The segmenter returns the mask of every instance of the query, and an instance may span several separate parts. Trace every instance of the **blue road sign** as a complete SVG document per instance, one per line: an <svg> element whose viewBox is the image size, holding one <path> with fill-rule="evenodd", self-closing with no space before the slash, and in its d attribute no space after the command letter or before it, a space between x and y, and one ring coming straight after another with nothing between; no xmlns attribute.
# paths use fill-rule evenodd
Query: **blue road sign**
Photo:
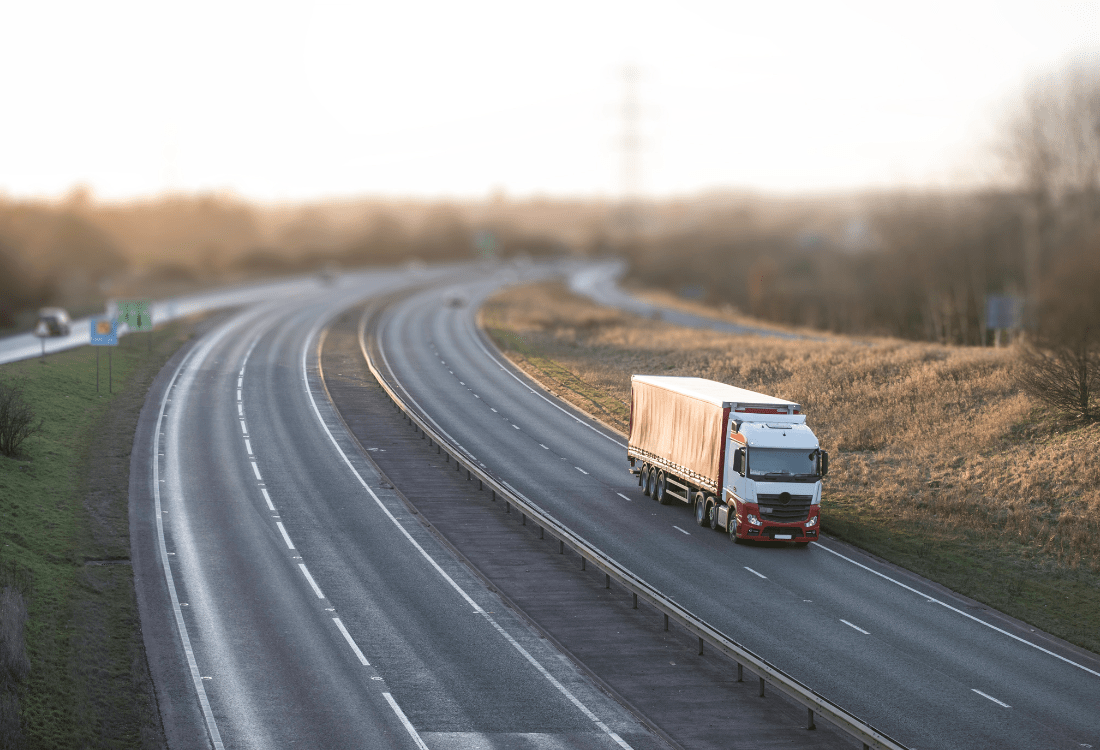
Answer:
<svg viewBox="0 0 1100 750"><path fill-rule="evenodd" d="M93 318L90 324L91 328L90 335L90 344L94 346L118 346L118 320L105 318Z"/></svg>
<svg viewBox="0 0 1100 750"><path fill-rule="evenodd" d="M987 297L986 326L990 329L1015 329L1021 327L1023 308L1023 299L1018 296L1000 295L991 295Z"/></svg>

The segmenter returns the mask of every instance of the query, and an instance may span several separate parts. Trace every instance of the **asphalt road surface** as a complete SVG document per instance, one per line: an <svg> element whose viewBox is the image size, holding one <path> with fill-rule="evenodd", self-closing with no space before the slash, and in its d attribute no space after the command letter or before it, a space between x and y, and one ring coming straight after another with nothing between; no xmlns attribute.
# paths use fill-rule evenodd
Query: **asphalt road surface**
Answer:
<svg viewBox="0 0 1100 750"><path fill-rule="evenodd" d="M501 284L496 279L444 284L418 292L391 306L380 322L378 335L385 366L414 404L460 447L522 494L669 596L820 693L913 748L1100 748L1100 659L912 575L825 540L806 549L734 545L724 535L695 526L687 505L663 507L645 497L627 470L624 439L565 406L514 372L480 335L473 320L479 302ZM464 307L449 304L455 297L469 301Z"/></svg>
<svg viewBox="0 0 1100 750"><path fill-rule="evenodd" d="M146 634L147 645L176 654L176 676L192 685L198 708L174 712L181 723L200 724L191 734L169 728L169 736L184 736L197 747L286 748L653 748L665 746L504 605L428 531L363 458L327 400L317 372L317 336L326 321L361 298L439 275L380 272L242 310L201 338L173 370L149 418L150 502L136 526L157 529L153 549L161 580L138 577L154 590L143 598L171 612L160 632ZM171 655L152 653L155 681L170 678Z"/></svg>

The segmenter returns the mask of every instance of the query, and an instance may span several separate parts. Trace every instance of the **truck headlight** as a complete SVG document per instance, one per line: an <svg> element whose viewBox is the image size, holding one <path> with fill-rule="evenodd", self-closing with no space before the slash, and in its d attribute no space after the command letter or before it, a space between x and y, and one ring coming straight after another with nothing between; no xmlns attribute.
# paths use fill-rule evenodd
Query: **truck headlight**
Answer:
<svg viewBox="0 0 1100 750"><path fill-rule="evenodd" d="M760 520L753 514L749 514L745 517L749 523L755 526L761 526L762 524Z"/></svg>
<svg viewBox="0 0 1100 750"><path fill-rule="evenodd" d="M805 527L810 528L814 526L818 523L819 517L815 516L805 523Z"/></svg>

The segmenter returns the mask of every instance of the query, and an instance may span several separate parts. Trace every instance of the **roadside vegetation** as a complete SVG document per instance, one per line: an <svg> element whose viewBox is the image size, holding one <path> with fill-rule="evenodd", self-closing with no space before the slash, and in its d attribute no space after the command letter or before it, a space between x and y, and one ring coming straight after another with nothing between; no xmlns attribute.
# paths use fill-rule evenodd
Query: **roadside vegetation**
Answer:
<svg viewBox="0 0 1100 750"><path fill-rule="evenodd" d="M100 392L96 393L96 353L91 346L0 366L0 380L20 383L21 399L41 422L41 430L28 436L14 456L0 456L0 746L7 748L155 748L164 746L152 685L148 674L130 566L128 508L129 455L139 413L149 384L170 356L188 336L192 324L180 321L155 332L151 352L144 334L127 337L113 351L113 394L108 394L107 357L101 355Z"/></svg>
<svg viewBox="0 0 1100 750"><path fill-rule="evenodd" d="M1012 349L965 348L883 339L786 340L689 330L604 308L571 294L560 284L548 283L509 290L491 299L482 310L482 325L511 360L548 388L622 432L626 432L631 373L697 376L729 383L799 402L833 460L823 505L823 531L1076 644L1100 654L1100 460L1100 423L1046 413L1015 380L1016 356Z"/></svg>

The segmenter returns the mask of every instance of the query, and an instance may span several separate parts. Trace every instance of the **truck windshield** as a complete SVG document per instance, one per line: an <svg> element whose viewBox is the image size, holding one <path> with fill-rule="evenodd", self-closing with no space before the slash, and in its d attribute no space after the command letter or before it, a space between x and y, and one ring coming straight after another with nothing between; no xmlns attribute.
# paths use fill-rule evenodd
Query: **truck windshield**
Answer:
<svg viewBox="0 0 1100 750"><path fill-rule="evenodd" d="M749 475L752 479L779 481L785 478L798 478L817 477L816 451L808 449L791 449L755 448L749 452Z"/></svg>

